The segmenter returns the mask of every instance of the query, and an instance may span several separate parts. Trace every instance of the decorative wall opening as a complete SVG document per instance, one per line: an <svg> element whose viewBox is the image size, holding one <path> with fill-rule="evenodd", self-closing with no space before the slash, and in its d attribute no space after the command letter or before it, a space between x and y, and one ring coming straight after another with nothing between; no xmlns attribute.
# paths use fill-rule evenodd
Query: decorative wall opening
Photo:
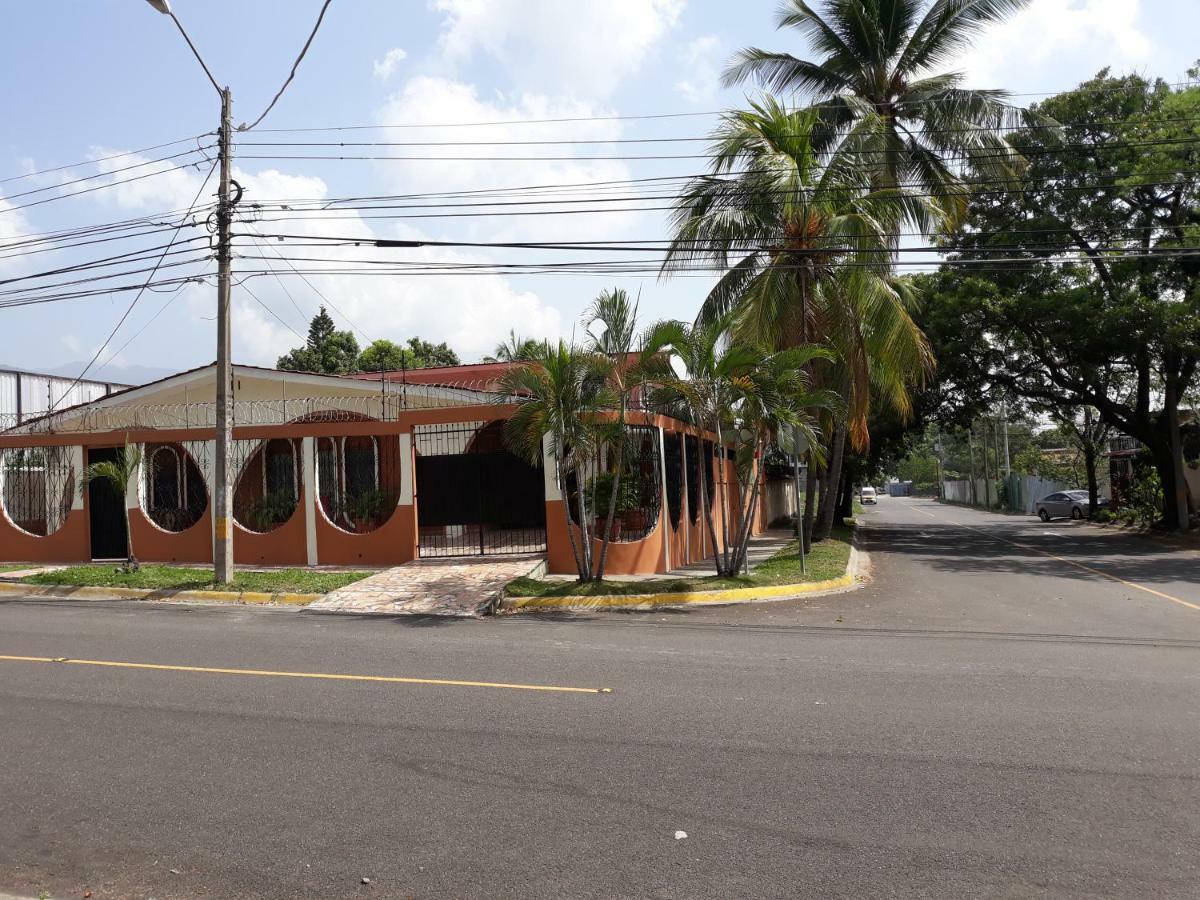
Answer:
<svg viewBox="0 0 1200 900"><path fill-rule="evenodd" d="M5 514L16 527L33 536L47 536L55 533L63 526L71 509L76 483L76 475L72 461L70 448L62 447L0 449L0 494Z"/></svg>
<svg viewBox="0 0 1200 900"><path fill-rule="evenodd" d="M682 513L683 473L683 437L676 433L666 433L664 436L666 485L669 519L673 528L677 530L680 526Z"/></svg>
<svg viewBox="0 0 1200 900"><path fill-rule="evenodd" d="M393 514L399 499L402 474L398 436L393 435L375 436L322 437L316 440L316 463L319 504L326 518L335 526L354 533L367 533L381 527Z"/></svg>
<svg viewBox="0 0 1200 900"><path fill-rule="evenodd" d="M690 521L694 525L699 522L701 513L700 490L700 472L701 458L700 443L696 437L690 435L686 437L687 487L688 508ZM708 497L711 502L711 482L710 480Z"/></svg>
<svg viewBox="0 0 1200 900"><path fill-rule="evenodd" d="M204 475L188 448L182 444L146 445L144 459L144 481L142 497L143 509L150 520L159 527L169 532L181 532L197 524L207 508L208 497Z"/></svg>
<svg viewBox="0 0 1200 900"><path fill-rule="evenodd" d="M660 512L662 484L658 429L650 426L627 426L623 474L618 486L614 478L615 454L605 453L597 474L585 473L584 502L592 521L592 534L598 539L602 538L613 488L617 489L618 495L611 539L620 542L641 541L655 529ZM578 525L577 480L573 472L567 475L565 496L572 521Z"/></svg>
<svg viewBox="0 0 1200 900"><path fill-rule="evenodd" d="M259 533L269 533L288 521L295 512L300 497L300 469L299 440L278 438L265 441L234 441L234 469L238 474L233 501L234 519L247 530Z"/></svg>

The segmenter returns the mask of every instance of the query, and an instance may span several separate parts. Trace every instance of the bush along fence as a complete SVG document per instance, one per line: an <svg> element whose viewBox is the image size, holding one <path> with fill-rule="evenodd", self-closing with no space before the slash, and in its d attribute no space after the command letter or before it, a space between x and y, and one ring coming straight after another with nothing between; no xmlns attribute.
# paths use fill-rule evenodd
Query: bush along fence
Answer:
<svg viewBox="0 0 1200 900"><path fill-rule="evenodd" d="M983 479L942 481L942 498L948 502L988 509L997 509L1017 513L1033 514L1036 501L1051 493L1073 489L1062 482L1034 476L1013 474L1001 479Z"/></svg>

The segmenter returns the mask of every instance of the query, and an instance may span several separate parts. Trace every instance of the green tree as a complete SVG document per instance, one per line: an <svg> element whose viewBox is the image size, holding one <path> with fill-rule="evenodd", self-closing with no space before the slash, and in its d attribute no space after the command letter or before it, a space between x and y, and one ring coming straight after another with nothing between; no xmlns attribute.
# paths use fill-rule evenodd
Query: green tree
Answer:
<svg viewBox="0 0 1200 900"><path fill-rule="evenodd" d="M347 374L356 370L359 354L359 345L350 331L339 331L323 305L316 316L311 320L305 345L290 351L278 359L277 366L281 370L334 374Z"/></svg>
<svg viewBox="0 0 1200 900"><path fill-rule="evenodd" d="M544 341L520 336L514 330L510 330L508 338L497 345L492 355L485 356L483 361L488 363L525 361L533 357L539 350Z"/></svg>
<svg viewBox="0 0 1200 900"><path fill-rule="evenodd" d="M127 549L127 558L122 570L127 573L137 572L140 567L134 549L134 545L126 499L130 484L135 483L141 469L143 454L139 445L126 443L124 447L117 451L116 459L96 462L89 464L82 474L79 489L81 496L86 495L88 487L96 482L104 483L120 497L126 535Z"/></svg>
<svg viewBox="0 0 1200 900"><path fill-rule="evenodd" d="M712 173L693 180L684 191L674 213L674 237L662 270L667 274L698 262L732 265L705 299L699 319L712 322L729 315L734 338L781 349L811 342L828 346L837 358L814 373L819 382L840 392L844 412L827 427L830 465L818 527L813 526L816 467L809 464L810 486L806 493L805 536L824 537L832 527L843 452L847 437L854 448L864 449L869 442L868 421L873 397L907 414L910 385L920 382L932 364L925 340L910 315L914 299L891 275L892 237L908 222L927 232L941 227L942 212L923 195L905 188L877 188L856 153L839 146L822 151L818 139L819 113L815 110L789 111L770 96L747 111L727 114L714 137Z"/></svg>
<svg viewBox="0 0 1200 900"><path fill-rule="evenodd" d="M584 484L584 468L594 456L596 434L593 424L603 402L604 373L595 355L560 341L557 345L543 344L533 358L505 373L498 385L499 392L525 397L505 425L505 441L512 451L537 466L543 462L543 441L548 438L564 496L563 511L579 581L588 582L594 578L589 521ZM575 476L575 497L580 538L577 542L570 518L566 478L568 471Z"/></svg>
<svg viewBox="0 0 1200 900"><path fill-rule="evenodd" d="M1184 251L1200 238L1200 87L1177 89L1136 76L1112 77L1106 70L1079 87L1046 100L1037 111L1064 123L1061 132L1032 127L1012 135L1012 144L1030 160L1024 191L980 193L971 203L968 229L953 240L956 259L987 263L986 267L949 267L927 280L926 311L956 333L955 339L934 345L943 371L955 373L964 384L990 384L1051 410L1095 409L1102 423L1138 439L1148 448L1164 492L1163 521L1168 528L1188 527L1188 494L1184 479L1179 407L1195 384L1200 360L1200 262ZM1020 263L995 266L997 252Z"/></svg>
<svg viewBox="0 0 1200 900"><path fill-rule="evenodd" d="M413 337L403 346L386 339L376 339L359 355L357 363L358 369L365 372L394 371L436 367L455 366L461 364L457 354L444 342L435 345L418 337Z"/></svg>
<svg viewBox="0 0 1200 900"><path fill-rule="evenodd" d="M1007 104L1004 91L965 89L961 72L935 72L969 46L981 30L1028 5L1029 0L935 0L926 7L926 0L828 0L820 13L803 0L783 0L777 16L777 27L792 29L808 41L819 57L815 60L800 59L788 53L749 48L740 52L723 76L727 86L753 80L780 94L798 93L816 103L828 142L847 135L875 185L915 184L937 197L951 219L963 211L966 194L957 166L948 165L948 155L966 159L972 169L1003 179L1011 176L1020 160L1002 138L999 130L1020 123L1026 115Z"/></svg>
<svg viewBox="0 0 1200 900"><path fill-rule="evenodd" d="M409 368L427 368L456 366L461 364L460 357L444 342L434 344L416 337L410 337L406 343L406 363Z"/></svg>

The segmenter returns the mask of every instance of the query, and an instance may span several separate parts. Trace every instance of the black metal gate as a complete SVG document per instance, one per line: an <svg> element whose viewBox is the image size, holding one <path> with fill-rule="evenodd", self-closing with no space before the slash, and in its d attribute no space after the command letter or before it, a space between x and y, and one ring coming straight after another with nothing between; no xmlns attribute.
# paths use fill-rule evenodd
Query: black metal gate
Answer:
<svg viewBox="0 0 1200 900"><path fill-rule="evenodd" d="M487 555L540 552L546 550L544 480L542 468L532 466L504 449L501 440L503 422L418 426L413 430L416 449L416 500L418 511L418 545L420 557Z"/></svg>
<svg viewBox="0 0 1200 900"><path fill-rule="evenodd" d="M89 515L91 554L93 559L124 559L128 554L128 545L125 524L125 495L107 479L97 479L88 484L87 499ZM88 465L102 461L114 462L118 460L122 451L116 448L89 448L87 455Z"/></svg>

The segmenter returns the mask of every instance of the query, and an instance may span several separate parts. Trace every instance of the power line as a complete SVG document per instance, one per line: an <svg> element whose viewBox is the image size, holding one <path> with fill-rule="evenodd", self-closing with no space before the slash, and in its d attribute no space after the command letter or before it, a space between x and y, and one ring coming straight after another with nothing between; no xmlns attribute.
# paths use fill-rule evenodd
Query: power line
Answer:
<svg viewBox="0 0 1200 900"><path fill-rule="evenodd" d="M201 134L134 150L122 152L75 163L62 165L0 179L0 184L40 176L74 168L78 168L128 156L151 152L180 144L198 140L204 137L212 135L212 132L206 132Z"/></svg>
<svg viewBox="0 0 1200 900"><path fill-rule="evenodd" d="M251 290L243 281L238 284L242 289L270 314L301 340L302 342L306 342L307 338L298 332L272 309Z"/></svg>
<svg viewBox="0 0 1200 900"><path fill-rule="evenodd" d="M196 164L175 165L168 168L135 176L125 179L120 179L104 184L56 196L5 208L0 210L0 214L12 212L64 199L68 199L92 192L110 188L140 180L190 168Z"/></svg>
<svg viewBox="0 0 1200 900"><path fill-rule="evenodd" d="M622 115L617 114L526 119L491 120L470 122L376 124L264 129L259 133L303 133L340 131L480 127L614 121L638 121L709 117L725 115L732 111L727 109L716 110ZM1052 92L1037 92L1006 95L1010 97L1050 97L1068 93L1120 93L1126 91L1125 87L1099 88L1092 89L1076 87ZM821 101L806 108L824 108L841 105L835 101ZM1183 88L1196 86L1192 81L1166 83L1169 88Z"/></svg>
<svg viewBox="0 0 1200 900"><path fill-rule="evenodd" d="M107 347L139 301L169 250L175 239L181 232L181 228L177 228L152 271L143 289L138 291L106 339L88 363L66 391L60 397L59 401L51 404L47 412L52 414L58 404L84 377ZM199 202L200 197L217 166L214 162L191 203L193 207Z"/></svg>
<svg viewBox="0 0 1200 900"><path fill-rule="evenodd" d="M119 173L193 155L198 153L203 154L205 150L210 149L214 146L210 144L205 146L111 170L39 188L8 195L0 199L4 201L10 201L17 198L54 190L59 190L68 186L109 176Z"/></svg>
<svg viewBox="0 0 1200 900"><path fill-rule="evenodd" d="M261 115L249 125L243 124L239 125L237 131L242 132L251 130L263 120L275 105L293 80L300 64L307 52L320 27L331 0L324 0L322 7L312 30L300 51L285 81Z"/></svg>

